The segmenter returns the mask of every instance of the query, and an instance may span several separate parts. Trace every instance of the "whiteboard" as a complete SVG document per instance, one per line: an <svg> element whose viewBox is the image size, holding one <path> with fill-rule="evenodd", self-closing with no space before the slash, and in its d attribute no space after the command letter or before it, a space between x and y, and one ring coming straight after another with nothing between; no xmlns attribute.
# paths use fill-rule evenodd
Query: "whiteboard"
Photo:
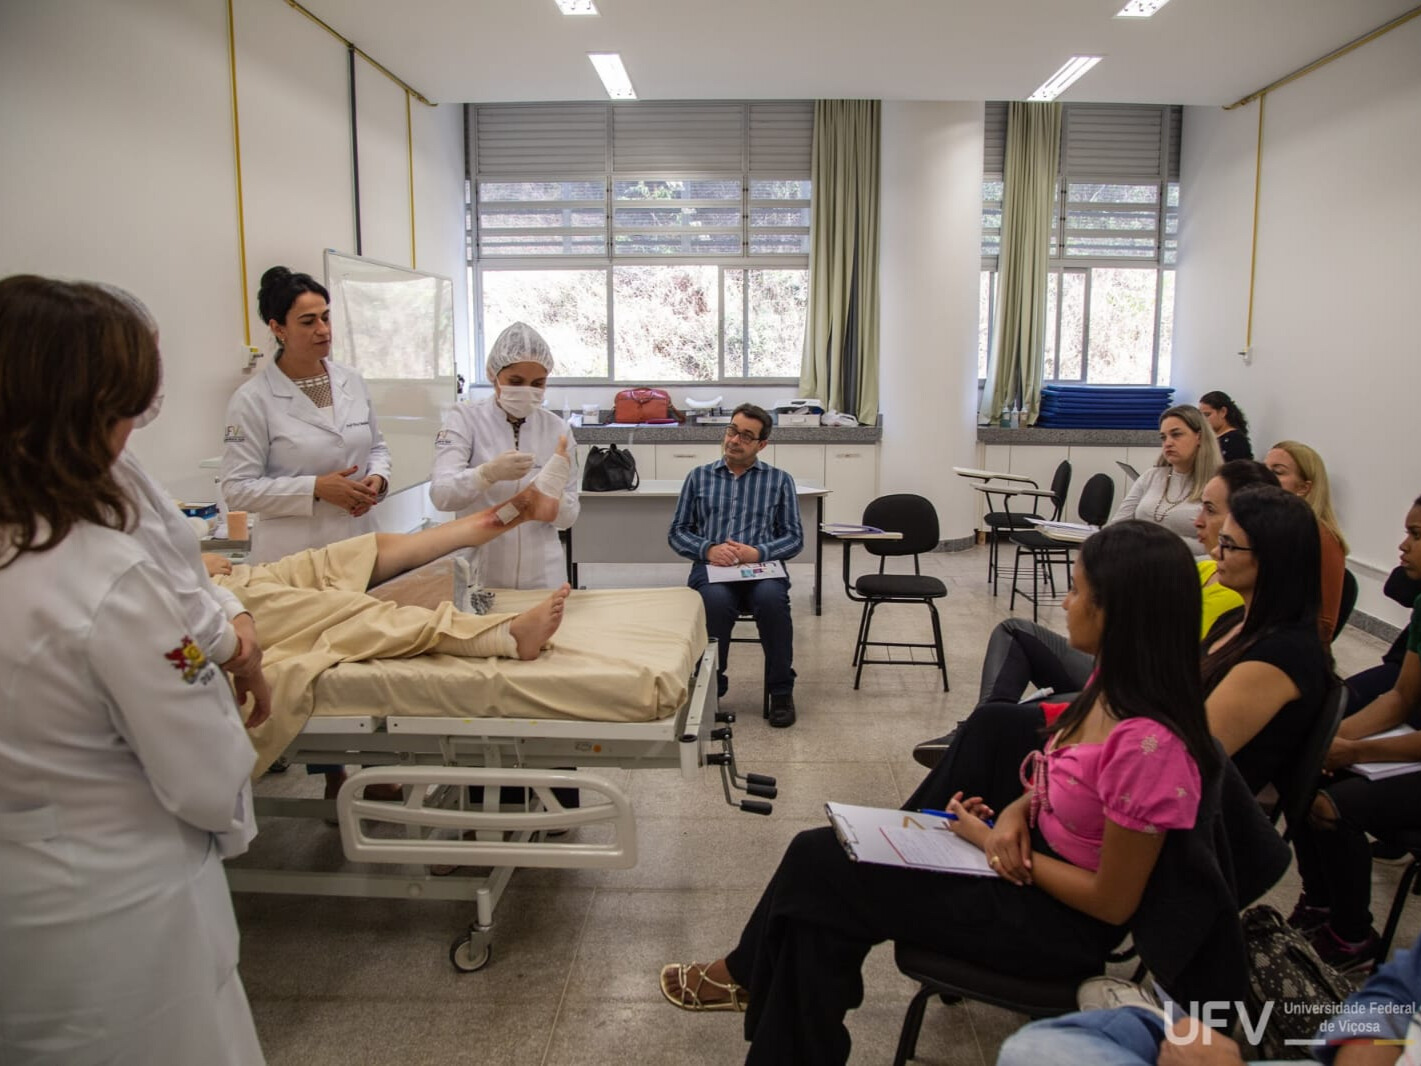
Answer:
<svg viewBox="0 0 1421 1066"><path fill-rule="evenodd" d="M390 493L428 482L434 457L434 440L445 413L457 400L457 380L455 368L453 283L449 278L328 249L324 252L325 280L331 296L332 357L358 370L369 388L378 424L392 455Z"/></svg>

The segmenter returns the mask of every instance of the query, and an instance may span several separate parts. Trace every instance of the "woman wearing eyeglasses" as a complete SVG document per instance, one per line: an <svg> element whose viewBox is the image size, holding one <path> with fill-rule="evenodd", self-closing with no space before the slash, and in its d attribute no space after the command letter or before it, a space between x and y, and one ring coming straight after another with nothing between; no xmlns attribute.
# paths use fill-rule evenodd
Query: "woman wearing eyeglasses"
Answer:
<svg viewBox="0 0 1421 1066"><path fill-rule="evenodd" d="M1320 551L1317 521L1304 501L1280 488L1260 485L1240 491L1229 498L1229 513L1216 537L1217 581L1243 598L1244 608L1222 616L1205 639L1202 669L1211 733L1220 740L1254 793L1285 775L1322 706L1332 669L1331 655L1318 638L1316 619L1320 597Z"/></svg>

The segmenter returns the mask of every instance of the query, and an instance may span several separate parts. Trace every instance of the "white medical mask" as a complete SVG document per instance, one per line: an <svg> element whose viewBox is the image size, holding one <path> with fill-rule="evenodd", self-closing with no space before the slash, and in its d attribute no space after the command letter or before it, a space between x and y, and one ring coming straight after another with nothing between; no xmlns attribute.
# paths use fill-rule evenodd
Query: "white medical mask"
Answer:
<svg viewBox="0 0 1421 1066"><path fill-rule="evenodd" d="M497 402L499 406L509 416L515 419L523 419L528 417L534 409L542 405L546 389L527 386L511 386L499 385L498 389Z"/></svg>
<svg viewBox="0 0 1421 1066"><path fill-rule="evenodd" d="M155 396L149 407L134 419L133 426L134 430L143 428L155 421L161 411L164 395L160 390Z"/></svg>

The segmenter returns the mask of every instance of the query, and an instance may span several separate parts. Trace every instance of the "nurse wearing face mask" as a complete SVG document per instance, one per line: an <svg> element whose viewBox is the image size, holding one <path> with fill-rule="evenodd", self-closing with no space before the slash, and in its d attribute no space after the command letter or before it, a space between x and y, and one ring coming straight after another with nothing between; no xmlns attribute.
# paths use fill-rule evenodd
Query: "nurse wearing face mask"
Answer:
<svg viewBox="0 0 1421 1066"><path fill-rule="evenodd" d="M253 533L251 562L269 562L299 551L378 530L370 509L384 498L391 466L390 454L378 427L366 385L357 371L332 360L328 291L311 276L277 266L263 274L257 306L279 344L275 359L234 393L227 410L221 477L224 500L231 509L252 512L261 517Z"/></svg>
<svg viewBox="0 0 1421 1066"><path fill-rule="evenodd" d="M541 407L547 378L555 369L548 343L531 326L518 321L501 332L485 359L488 377L494 386L494 396L455 406L446 417L437 436L430 495L435 507L462 515L502 502L527 486L553 454L560 436L567 435L574 468L553 523L528 523L480 548L481 583L492 588L555 588L566 580L566 559L556 531L570 527L579 515L578 488L580 481L573 437L563 420Z"/></svg>

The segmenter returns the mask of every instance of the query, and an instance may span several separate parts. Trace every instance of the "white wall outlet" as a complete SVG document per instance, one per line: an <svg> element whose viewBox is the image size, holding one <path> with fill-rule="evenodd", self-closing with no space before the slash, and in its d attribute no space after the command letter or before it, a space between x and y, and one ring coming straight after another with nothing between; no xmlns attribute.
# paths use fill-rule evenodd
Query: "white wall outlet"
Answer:
<svg viewBox="0 0 1421 1066"><path fill-rule="evenodd" d="M254 371L259 361L265 354L262 349L254 345L242 344L241 353L243 364L243 373L249 374Z"/></svg>

